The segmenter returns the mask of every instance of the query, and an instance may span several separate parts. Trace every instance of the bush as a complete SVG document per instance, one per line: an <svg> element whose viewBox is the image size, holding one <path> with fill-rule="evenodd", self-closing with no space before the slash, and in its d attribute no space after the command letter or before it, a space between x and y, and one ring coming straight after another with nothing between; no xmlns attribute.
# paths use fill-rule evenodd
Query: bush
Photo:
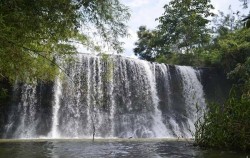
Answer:
<svg viewBox="0 0 250 158"><path fill-rule="evenodd" d="M219 148L237 150L246 151L250 151L250 96L247 94L240 97L234 95L230 97L226 103L222 106L215 104L209 104L207 112L205 113L203 117L199 119L196 123L195 144L204 147Z"/></svg>

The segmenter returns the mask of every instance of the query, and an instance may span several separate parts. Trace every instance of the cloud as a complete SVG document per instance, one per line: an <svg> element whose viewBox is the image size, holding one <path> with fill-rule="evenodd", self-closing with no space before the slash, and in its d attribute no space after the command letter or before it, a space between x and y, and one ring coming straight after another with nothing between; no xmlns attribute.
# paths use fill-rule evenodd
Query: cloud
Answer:
<svg viewBox="0 0 250 158"><path fill-rule="evenodd" d="M133 55L133 48L135 47L134 44L137 40L137 35L136 33L138 29L141 25L145 25L149 28L152 29L156 27L158 23L155 19L162 15L164 10L163 7L169 1L163 0L121 0L121 2L129 7L131 11L131 18L129 22L128 21L129 28L129 32L131 36L122 40L125 44L124 46L125 50L125 54L129 56Z"/></svg>
<svg viewBox="0 0 250 158"><path fill-rule="evenodd" d="M211 2L215 8L215 13L218 13L218 11L222 11L226 13L230 12L229 11L229 7L231 4L231 8L233 12L235 12L239 10L242 14L246 14L248 11L246 8L244 11L243 7L243 3L238 0L231 1L229 0L227 1L211 0Z"/></svg>
<svg viewBox="0 0 250 158"><path fill-rule="evenodd" d="M123 3L132 8L140 7L144 5L148 5L146 4L150 3L150 0L122 0Z"/></svg>
<svg viewBox="0 0 250 158"><path fill-rule="evenodd" d="M131 19L129 23L130 27L134 29L138 29L140 25L146 25L151 28L155 27L157 24L158 23L154 20L157 18L162 14L164 10L163 9L164 4L167 3L166 1L162 0L133 0L133 4L135 5L130 6L129 0L123 0L123 2L124 4L129 6L131 10Z"/></svg>

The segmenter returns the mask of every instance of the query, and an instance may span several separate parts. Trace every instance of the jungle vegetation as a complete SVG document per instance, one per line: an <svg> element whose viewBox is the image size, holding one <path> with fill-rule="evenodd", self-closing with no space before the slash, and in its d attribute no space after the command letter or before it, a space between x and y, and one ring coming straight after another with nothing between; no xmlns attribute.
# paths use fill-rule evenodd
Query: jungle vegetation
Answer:
<svg viewBox="0 0 250 158"><path fill-rule="evenodd" d="M241 11L232 11L229 5L229 15L219 11L217 15L212 12L213 6L209 0L172 0L164 6L165 11L161 17L157 18L159 24L156 28L151 30L144 26L139 27L137 34L139 40L135 43L134 54L145 60L170 64L209 67L213 67L222 70L234 84L231 91L230 95L223 105L218 105L214 103L208 103L207 109L202 117L196 122L195 144L204 147L250 151L250 60L250 16L241 15ZM240 0L244 8L248 7L248 1L244 0Z"/></svg>
<svg viewBox="0 0 250 158"><path fill-rule="evenodd" d="M120 3L119 0L44 0L40 1L32 0L0 0L0 80L4 79L13 82L17 80L21 81L30 82L36 80L46 81L49 80L53 80L58 73L60 68L60 63L56 61L65 62L78 52L76 46L79 43L90 49L96 50L100 47L94 43L90 33L94 33L99 36L108 46L119 52L122 52L121 42L119 42L119 38L127 35L127 27L125 23L129 18L130 15L127 7Z"/></svg>

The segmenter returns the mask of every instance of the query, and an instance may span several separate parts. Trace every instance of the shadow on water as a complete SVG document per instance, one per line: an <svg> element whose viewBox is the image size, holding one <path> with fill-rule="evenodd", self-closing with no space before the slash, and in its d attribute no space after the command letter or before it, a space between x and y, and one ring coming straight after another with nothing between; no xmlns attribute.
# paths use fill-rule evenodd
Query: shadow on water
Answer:
<svg viewBox="0 0 250 158"><path fill-rule="evenodd" d="M175 141L155 139L116 139L110 140L104 139L96 140L94 143L90 140L76 139L72 140L68 139L64 140L42 140L39 139L35 140L0 140L0 157L17 158L42 158L46 157L59 158L77 158L81 157L86 158L100 158L98 157L107 158L120 157L137 158L141 157L146 158L170 158L168 157L179 158L198 157L205 158L224 157L231 158L246 158L247 154L232 152L228 151L210 150L202 150L192 145L192 142L182 141Z"/></svg>

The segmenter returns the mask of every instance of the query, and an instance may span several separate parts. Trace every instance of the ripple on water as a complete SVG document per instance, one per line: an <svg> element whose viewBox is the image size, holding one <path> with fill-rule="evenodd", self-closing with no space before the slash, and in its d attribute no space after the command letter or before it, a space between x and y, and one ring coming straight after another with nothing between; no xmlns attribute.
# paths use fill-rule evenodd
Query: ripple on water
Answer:
<svg viewBox="0 0 250 158"><path fill-rule="evenodd" d="M138 139L125 140L117 139L109 140L103 139L97 140L93 143L90 139L84 140L52 140L0 140L0 157L17 158L26 158L30 157L41 158L47 157L58 158L99 158L99 157L106 158L120 157L137 158L141 157L146 158L167 158L171 157L178 158L198 157L205 158L224 157L235 158L240 158L238 157L246 158L247 154L244 154L232 152L225 152L214 150L202 150L192 145L192 142L184 141L174 141L155 139Z"/></svg>

